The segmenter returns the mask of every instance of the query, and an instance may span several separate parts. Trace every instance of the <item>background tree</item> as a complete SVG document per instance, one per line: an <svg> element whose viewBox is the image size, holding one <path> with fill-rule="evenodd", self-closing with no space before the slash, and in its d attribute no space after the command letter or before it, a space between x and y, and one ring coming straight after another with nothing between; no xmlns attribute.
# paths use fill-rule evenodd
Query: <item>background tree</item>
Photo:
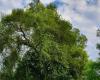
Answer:
<svg viewBox="0 0 100 80"><path fill-rule="evenodd" d="M88 62L85 69L85 80L100 80L100 58L98 57L96 61L88 61ZM100 50L100 44L97 44L97 49ZM100 56L100 53L99 54Z"/></svg>

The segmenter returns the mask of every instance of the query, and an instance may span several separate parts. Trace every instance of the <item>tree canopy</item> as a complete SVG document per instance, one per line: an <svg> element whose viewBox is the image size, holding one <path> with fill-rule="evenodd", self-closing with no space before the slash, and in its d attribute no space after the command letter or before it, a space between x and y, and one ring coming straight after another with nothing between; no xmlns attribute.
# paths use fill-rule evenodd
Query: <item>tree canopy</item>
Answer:
<svg viewBox="0 0 100 80"><path fill-rule="evenodd" d="M45 7L43 4L39 3L38 4L25 10L21 9L17 9L13 10L11 14L6 16L2 18L0 25L0 55L2 58L2 63L0 75L0 80L83 80L83 78L84 68L88 59L85 49L87 38L82 34L81 34L79 30L74 28L73 27L71 23L62 19L61 18L58 14L55 6L51 4Z"/></svg>

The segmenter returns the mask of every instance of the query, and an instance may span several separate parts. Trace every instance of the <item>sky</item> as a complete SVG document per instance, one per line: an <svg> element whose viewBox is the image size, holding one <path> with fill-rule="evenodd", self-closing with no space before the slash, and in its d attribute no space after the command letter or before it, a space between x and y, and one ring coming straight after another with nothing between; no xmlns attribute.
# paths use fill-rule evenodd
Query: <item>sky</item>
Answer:
<svg viewBox="0 0 100 80"><path fill-rule="evenodd" d="M79 29L80 29L81 33L85 34L88 39L86 50L87 50L90 60L91 59L95 60L98 56L98 51L96 49L96 45L99 41L100 43L100 38L97 38L96 35L96 31L98 27L99 29L100 23L99 25L100 19L100 0L42 0L40 1L44 4L48 4L52 2L54 2L57 6L58 13L60 14L62 18L66 20L71 22L73 26ZM23 8L31 1L29 0L0 0L0 12L6 13L10 13L12 9L17 8Z"/></svg>

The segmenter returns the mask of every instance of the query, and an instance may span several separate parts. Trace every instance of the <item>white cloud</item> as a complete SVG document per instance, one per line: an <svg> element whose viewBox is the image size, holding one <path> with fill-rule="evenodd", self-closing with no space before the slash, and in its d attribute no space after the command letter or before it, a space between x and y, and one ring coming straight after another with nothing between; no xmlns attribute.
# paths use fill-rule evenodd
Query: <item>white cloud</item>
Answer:
<svg viewBox="0 0 100 80"><path fill-rule="evenodd" d="M56 0L41 0L42 3L47 4L51 3L52 2Z"/></svg>
<svg viewBox="0 0 100 80"><path fill-rule="evenodd" d="M6 12L10 11L15 8L22 8L31 1L29 0L0 0L0 12L4 12L8 11Z"/></svg>

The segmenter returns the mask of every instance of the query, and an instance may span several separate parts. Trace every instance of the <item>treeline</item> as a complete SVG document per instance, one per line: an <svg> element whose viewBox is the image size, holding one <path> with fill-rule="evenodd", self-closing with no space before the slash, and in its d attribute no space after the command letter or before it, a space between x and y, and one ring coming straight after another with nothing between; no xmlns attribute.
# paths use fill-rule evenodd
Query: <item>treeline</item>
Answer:
<svg viewBox="0 0 100 80"><path fill-rule="evenodd" d="M17 9L13 10L11 14L4 17L2 19L0 23L0 60L2 60L0 74L0 80L100 80L100 72L99 74L100 66L100 60L96 61L98 62L93 62L88 60L87 52L85 50L87 39L85 35L81 34L79 30L75 28L73 28L72 24L71 24L60 17L57 12L56 7L54 4L50 4L46 6L45 6L38 1L39 2L32 3L30 4L30 8L23 10L25 9ZM97 48L100 48L99 44Z"/></svg>

